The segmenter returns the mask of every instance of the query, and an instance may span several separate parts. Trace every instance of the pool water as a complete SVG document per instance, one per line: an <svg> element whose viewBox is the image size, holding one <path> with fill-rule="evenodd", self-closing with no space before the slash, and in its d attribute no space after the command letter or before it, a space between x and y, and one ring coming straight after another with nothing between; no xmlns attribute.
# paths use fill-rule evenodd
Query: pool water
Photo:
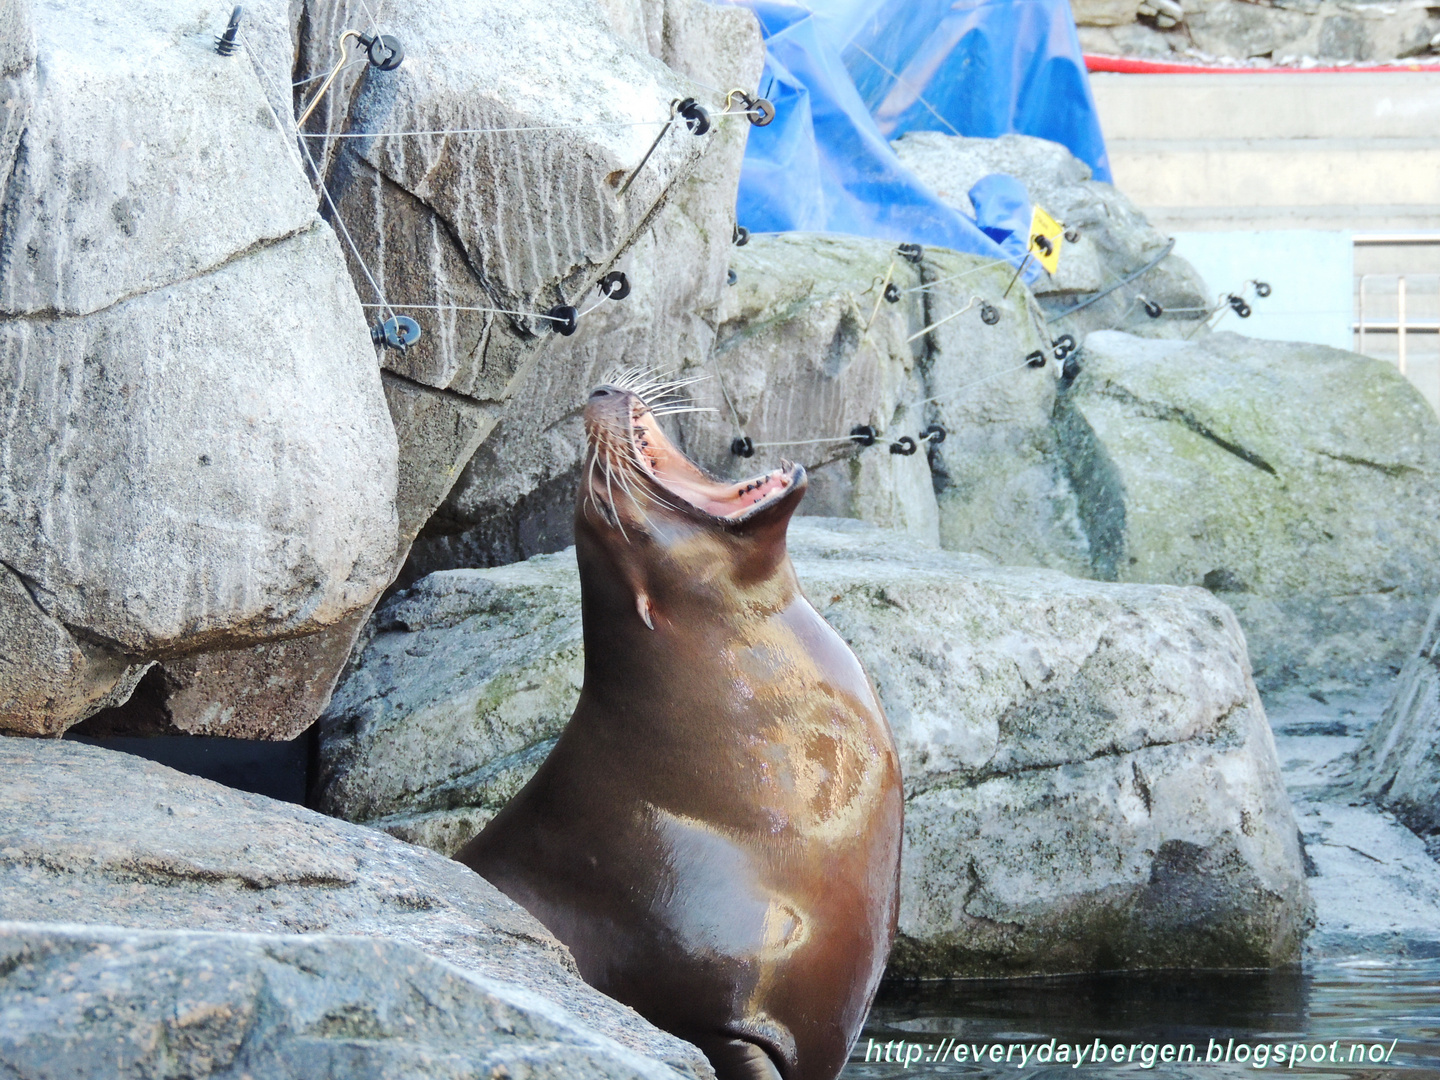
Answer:
<svg viewBox="0 0 1440 1080"><path fill-rule="evenodd" d="M1440 1077L1440 960L1326 961L1279 972L1169 972L1013 980L976 980L884 986L842 1077L851 1080L900 1077L1083 1077L1094 1080L1123 1076L1196 1077L1252 1076L1258 1073L1330 1078ZM1190 1053L1198 1060L1174 1061Z"/></svg>

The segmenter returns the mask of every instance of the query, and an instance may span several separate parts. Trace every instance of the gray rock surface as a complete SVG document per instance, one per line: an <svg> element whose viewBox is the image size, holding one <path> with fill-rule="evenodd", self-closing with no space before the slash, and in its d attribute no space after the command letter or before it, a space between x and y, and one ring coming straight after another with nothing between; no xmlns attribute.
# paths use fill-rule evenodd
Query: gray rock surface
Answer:
<svg viewBox="0 0 1440 1080"><path fill-rule="evenodd" d="M74 733L95 739L119 736L192 735L287 741L307 730L325 706L360 631L374 609L369 604L324 631L242 649L214 651L160 661L146 671L131 695L109 695L121 699L112 706L95 712L74 729Z"/></svg>
<svg viewBox="0 0 1440 1080"><path fill-rule="evenodd" d="M36 46L30 11L30 0L0 0L0 175L10 176L21 135L29 118L34 98L34 66Z"/></svg>
<svg viewBox="0 0 1440 1080"><path fill-rule="evenodd" d="M501 983L520 984L569 1013L574 1025L616 1040L635 1053L660 1059L685 1076L711 1075L698 1050L658 1030L580 981L568 951L528 914L462 865L370 830L181 774L131 756L68 742L0 738L0 918L11 922L104 924L142 930L195 930L267 934L362 935L350 945L289 938L257 948L233 937L204 941L180 935L131 935L137 959L124 960L129 946L111 945L116 963L159 964L159 971L189 972L188 964L229 966L251 986L234 1004L238 1011L279 968L265 967L264 956L314 954L329 989L312 989L316 1005L332 994L369 994L378 1002L411 1000L403 985L386 985L381 969L390 957L421 985L461 978L441 964L423 963L410 946L481 979L451 1001L461 1014ZM342 1009L330 1036L374 1037L404 1017L347 1012ZM78 934L69 960L100 964L85 939L104 935L88 929ZM27 1046L42 1046L45 1025L22 1010ZM14 993L16 970L1 960L0 998ZM38 931L31 949L63 948L53 932ZM372 982L356 987L356 972L367 968ZM445 1024L433 1006L424 1024ZM0 1005L0 1024L13 1023L11 1011ZM50 969L48 959L37 968L37 978ZM169 984L149 977L156 992Z"/></svg>
<svg viewBox="0 0 1440 1080"><path fill-rule="evenodd" d="M928 447L935 483L941 545L947 549L978 553L1007 564L1044 566L1073 573L1085 573L1088 547L1059 450L1053 421L1059 370L1041 312L1032 295L1017 284L1008 298L1003 295L1015 276L1013 268L939 250L926 252L926 322L937 326L929 333L923 411L926 421L939 421L947 431L945 441ZM1000 320L988 326L976 307L951 319L950 315L980 300L992 305ZM1044 366L1030 366L1037 353Z"/></svg>
<svg viewBox="0 0 1440 1080"><path fill-rule="evenodd" d="M1368 734L1357 755L1356 770L1359 786L1368 798L1392 811L1413 830L1423 835L1440 834L1440 655L1440 603L1432 610L1418 646L1405 663L1382 715Z"/></svg>
<svg viewBox="0 0 1440 1080"><path fill-rule="evenodd" d="M1440 582L1433 532L1440 504L1440 423L1421 395L1388 365L1322 346L1254 341L1224 332L1197 343L1151 342L1117 333L1096 333L1087 340L1080 376L1063 399L1063 442L1091 551L1092 574L1103 579L1205 585L1232 606L1245 629L1260 686L1331 685L1388 678L1412 651Z"/></svg>
<svg viewBox="0 0 1440 1080"><path fill-rule="evenodd" d="M1078 26L1085 27L1102 27L1121 26L1132 23L1136 20L1140 0L1071 0L1072 13Z"/></svg>
<svg viewBox="0 0 1440 1080"><path fill-rule="evenodd" d="M31 13L31 0L5 0L0 5L0 76L10 76L34 64L35 44Z"/></svg>
<svg viewBox="0 0 1440 1080"><path fill-rule="evenodd" d="M811 490L801 508L804 513L865 518L906 531L934 547L938 542L936 508L926 455L891 455L888 446L902 435L918 436L924 411L912 404L924 396L919 364L926 352L921 269L897 255L894 243L850 236L787 233L758 235L734 251L730 262L738 282L724 293L713 354L682 369L679 376L699 380L687 390L695 404L713 411L681 415L677 425L685 452L715 475L736 479L775 467L782 459L803 463L811 474ZM869 424L881 437L866 449L847 439L852 428ZM753 459L733 455L730 444L741 435L756 443ZM902 293L899 303L885 302L881 292L887 281Z"/></svg>
<svg viewBox="0 0 1440 1080"><path fill-rule="evenodd" d="M1280 781L1263 709L1250 680L1242 635L1229 610L1202 590L1089 583L1048 571L992 567L979 558L919 548L905 535L860 523L800 518L791 527L791 553L806 593L855 650L874 680L894 729L907 784L907 846L902 872L901 937L891 967L899 975L1019 974L1130 966L1262 966L1294 961L1307 920L1307 902L1293 816ZM436 573L381 605L368 640L321 722L321 793L325 809L449 852L460 845L533 773L572 710L582 676L578 583L571 552L499 568Z"/></svg>
<svg viewBox="0 0 1440 1080"><path fill-rule="evenodd" d="M0 399L9 422L0 437L0 553L49 616L137 657L239 645L323 628L368 603L389 580L394 550L395 445L369 343L328 229L319 226L240 258L209 274L135 296L86 317L17 319L0 323Z"/></svg>
<svg viewBox="0 0 1440 1080"><path fill-rule="evenodd" d="M1181 337L1195 332L1195 314L1183 312L1151 319L1138 296L1157 302L1167 309L1194 308L1212 302L1204 283L1183 258L1164 254L1169 240L1151 225L1129 199L1110 184L1091 180L1088 166L1059 144L1024 135L1005 135L995 139L957 137L935 132L912 132L892 143L899 159L948 204L973 218L974 210L967 193L979 179L994 172L1008 174L1024 182L1032 200L1079 234L1076 242L1062 242L1056 276L1043 275L1033 291L1044 300L1052 335L1071 333L1079 342L1093 329L1121 328L1142 336ZM1159 263L1140 277L1070 316L1065 310L1160 259Z"/></svg>
<svg viewBox="0 0 1440 1080"><path fill-rule="evenodd" d="M129 663L122 654L73 638L65 627L40 609L22 580L0 564L0 641L6 643L0 658L0 730L27 735L59 735L76 720L127 699L147 669L147 665Z"/></svg>
<svg viewBox="0 0 1440 1080"><path fill-rule="evenodd" d="M1306 58L1328 62L1383 62L1414 57L1433 51L1431 43L1440 26L1434 7L1420 0L1389 4L1354 3L1343 0L1279 0L1269 4L1249 0L1184 0L1183 19L1167 22L1158 5L1114 0L1072 0L1084 52L1196 61L1219 59L1290 63Z"/></svg>
<svg viewBox="0 0 1440 1080"><path fill-rule="evenodd" d="M674 1079L678 1073L587 1029L553 1002L517 986L468 973L400 942L355 937L142 931L101 927L0 922L0 1065L15 1077L144 1075L300 1078L327 1075L370 1078L507 1076Z"/></svg>
<svg viewBox="0 0 1440 1080"><path fill-rule="evenodd" d="M387 12L386 30L405 42L407 61L391 74L358 67L346 86L337 81L306 130L372 137L306 141L317 154L333 147L328 182L345 223L389 303L483 307L543 313L559 302L588 305L596 299L591 285L646 233L657 205L716 142L673 125L622 198L617 191L642 159L669 116L671 101L704 93L707 106L719 110L713 94L687 83L657 59L614 36L596 3L579 0L537 6L428 0ZM469 312L413 312L430 332L408 352L387 352L386 365L413 381L483 400L502 400L516 372L556 336L545 319ZM329 70L340 29L367 23L359 3L306 5L310 30L301 43L300 78ZM376 302L364 273L352 267L366 303ZM462 132L414 136L395 132Z"/></svg>
<svg viewBox="0 0 1440 1080"><path fill-rule="evenodd" d="M225 25L215 5L195 0L152 0L118 7L74 0L30 0L38 51L31 106L4 193L6 225L0 237L0 315L89 314L126 298L213 270L247 249L297 233L315 223L314 201L301 173L293 144L277 124L263 81L289 81L286 42L273 32L288 28L287 5L271 0L246 6L246 37L252 53L223 59L214 52L214 36Z"/></svg>

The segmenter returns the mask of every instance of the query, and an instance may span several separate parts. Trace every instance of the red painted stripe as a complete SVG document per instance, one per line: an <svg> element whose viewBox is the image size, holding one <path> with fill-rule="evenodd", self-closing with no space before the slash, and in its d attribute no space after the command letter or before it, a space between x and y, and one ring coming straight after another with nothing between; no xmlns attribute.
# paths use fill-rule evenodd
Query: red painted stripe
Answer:
<svg viewBox="0 0 1440 1080"><path fill-rule="evenodd" d="M1269 73L1301 74L1312 73L1390 73L1421 72L1440 73L1440 63L1427 63L1399 62L1388 65L1328 67L1226 67L1162 62L1120 57L1085 54L1086 68L1091 72L1124 73L1128 74Z"/></svg>

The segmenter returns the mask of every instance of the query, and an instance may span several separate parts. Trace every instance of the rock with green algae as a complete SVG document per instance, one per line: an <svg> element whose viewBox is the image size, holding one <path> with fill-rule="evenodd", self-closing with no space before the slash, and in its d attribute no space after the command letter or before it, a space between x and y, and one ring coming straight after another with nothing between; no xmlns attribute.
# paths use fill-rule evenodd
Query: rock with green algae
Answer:
<svg viewBox="0 0 1440 1080"><path fill-rule="evenodd" d="M1197 343L1146 341L1106 331L1087 338L1080 376L1060 403L1062 442L1090 547L1091 573L1100 579L1205 586L1229 603L1245 628L1258 683L1267 689L1295 683L1366 682L1393 674L1419 637L1431 602L1440 589L1440 555L1434 541L1434 523L1440 515L1440 423L1420 394L1388 365L1324 346L1257 341L1222 332Z"/></svg>
<svg viewBox="0 0 1440 1080"><path fill-rule="evenodd" d="M791 554L804 590L870 672L892 725L906 778L907 815L900 930L891 970L901 976L1032 974L1120 967L1265 966L1295 961L1310 916L1297 832L1261 704L1249 673L1243 636L1230 611L1204 590L1098 583L917 546L903 534L854 521L801 518L791 524ZM534 773L573 710L583 672L578 579L572 552L496 569L435 573L381 606L370 637L321 722L323 808L447 853L457 850Z"/></svg>
<svg viewBox="0 0 1440 1080"><path fill-rule="evenodd" d="M988 265L980 258L929 248L925 256L928 343L923 415L947 429L945 441L928 447L935 485L940 543L945 549L977 553L1006 564L1040 566L1082 575L1088 566L1088 545L1064 465L1053 420L1060 371L1042 315L1030 292L1018 286L1006 293L1016 274L1008 265ZM993 307L993 324L984 317L981 301Z"/></svg>

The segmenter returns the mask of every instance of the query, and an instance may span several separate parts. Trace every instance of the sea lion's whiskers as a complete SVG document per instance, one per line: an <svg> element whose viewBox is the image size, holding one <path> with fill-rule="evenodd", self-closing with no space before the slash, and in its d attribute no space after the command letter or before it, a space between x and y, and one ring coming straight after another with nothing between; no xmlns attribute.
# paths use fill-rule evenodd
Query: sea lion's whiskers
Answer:
<svg viewBox="0 0 1440 1080"><path fill-rule="evenodd" d="M649 514L630 479L627 469L621 467L616 470L621 486L630 497L631 501L648 529L652 524Z"/></svg>
<svg viewBox="0 0 1440 1080"><path fill-rule="evenodd" d="M710 378L709 374L680 379L670 379L657 369L622 368L614 370L606 376L605 381L640 398L646 405L654 405L666 396L674 394L684 387Z"/></svg>
<svg viewBox="0 0 1440 1080"><path fill-rule="evenodd" d="M628 544L629 538L625 530L617 507L615 503L611 480L612 474L610 461L608 455L602 462L602 468L605 475L607 493L611 509L611 513L622 536Z"/></svg>
<svg viewBox="0 0 1440 1080"><path fill-rule="evenodd" d="M587 442L589 450L590 459L587 476L586 491L582 505L582 509L586 503L598 510L598 506L595 506L594 484L595 472L599 451L593 433L587 430Z"/></svg>

